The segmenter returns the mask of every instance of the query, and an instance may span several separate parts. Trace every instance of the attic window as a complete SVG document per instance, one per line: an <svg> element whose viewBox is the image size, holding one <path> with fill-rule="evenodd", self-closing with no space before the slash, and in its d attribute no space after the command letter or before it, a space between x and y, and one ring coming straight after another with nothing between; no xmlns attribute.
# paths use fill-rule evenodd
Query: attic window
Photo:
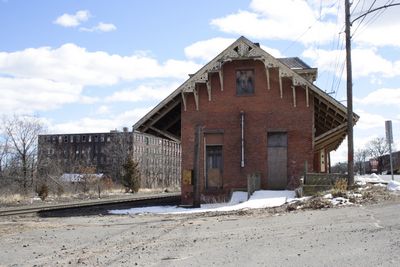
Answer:
<svg viewBox="0 0 400 267"><path fill-rule="evenodd" d="M240 96L253 95L254 93L255 88L254 83L255 78L254 75L254 70L250 69L251 70L237 70L236 73L236 91L238 96Z"/></svg>
<svg viewBox="0 0 400 267"><path fill-rule="evenodd" d="M237 45L233 50L238 53L239 51L239 47Z"/></svg>

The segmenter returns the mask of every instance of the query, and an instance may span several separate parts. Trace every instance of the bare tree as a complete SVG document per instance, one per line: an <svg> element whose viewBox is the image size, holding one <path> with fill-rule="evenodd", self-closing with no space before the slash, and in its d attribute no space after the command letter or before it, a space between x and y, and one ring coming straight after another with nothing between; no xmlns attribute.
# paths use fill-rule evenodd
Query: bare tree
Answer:
<svg viewBox="0 0 400 267"><path fill-rule="evenodd" d="M1 135L0 136L0 177L2 177L4 168L7 164L9 149L9 144L7 136Z"/></svg>
<svg viewBox="0 0 400 267"><path fill-rule="evenodd" d="M15 115L10 117L3 117L2 126L3 133L9 143L8 151L12 154L16 164L15 168L17 176L15 177L19 182L24 192L27 193L28 187L32 185L36 169L37 153L37 145L38 135L44 131L44 125L38 118L34 117L20 116Z"/></svg>
<svg viewBox="0 0 400 267"><path fill-rule="evenodd" d="M389 146L385 139L386 138L378 137L372 140L367 144L367 148L366 148L370 156L371 156L376 159L377 159L385 154L389 153Z"/></svg>
<svg viewBox="0 0 400 267"><path fill-rule="evenodd" d="M109 163L111 166L111 175L115 181L121 184L124 171L123 166L127 161L129 157L132 153L133 137L132 133L125 131L121 133L115 132L110 135L111 140L110 144L106 147L104 152L109 159Z"/></svg>
<svg viewBox="0 0 400 267"><path fill-rule="evenodd" d="M369 153L368 149L358 149L355 154L356 169L359 173L360 174L365 174L365 163L370 153Z"/></svg>

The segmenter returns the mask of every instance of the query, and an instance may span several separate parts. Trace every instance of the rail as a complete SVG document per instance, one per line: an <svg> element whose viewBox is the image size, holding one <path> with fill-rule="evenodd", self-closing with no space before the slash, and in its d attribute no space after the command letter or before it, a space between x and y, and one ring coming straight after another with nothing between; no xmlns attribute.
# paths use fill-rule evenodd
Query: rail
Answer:
<svg viewBox="0 0 400 267"><path fill-rule="evenodd" d="M67 203L51 205L44 205L32 207L5 208L0 209L0 216L20 215L25 214L36 213L41 212L62 210L83 208L87 208L91 207L113 205L135 203L148 204L156 200L171 201L175 201L180 199L180 193L164 193L160 194L153 194L149 195L137 196L118 198L103 200L92 200L75 202L71 203Z"/></svg>

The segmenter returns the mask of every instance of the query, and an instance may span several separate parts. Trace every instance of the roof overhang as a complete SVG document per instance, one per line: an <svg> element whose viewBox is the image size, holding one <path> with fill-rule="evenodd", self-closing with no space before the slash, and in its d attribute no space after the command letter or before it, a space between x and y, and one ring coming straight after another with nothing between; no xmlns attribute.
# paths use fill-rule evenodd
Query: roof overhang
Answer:
<svg viewBox="0 0 400 267"><path fill-rule="evenodd" d="M181 110L186 108L186 94L193 94L198 109L198 91L196 84L202 83L207 85L207 92L211 101L211 89L208 80L211 73L219 73L221 84L223 84L222 75L222 67L224 63L234 60L246 60L250 59L263 61L268 75L268 68L279 68L279 77L284 78L291 79L294 86L299 86L304 88L310 96L314 98L314 121L315 125L314 148L324 148L329 151L336 149L344 139L346 135L346 129L343 125L347 123L347 108L342 104L312 83L313 79L309 78L303 74L317 75L317 69L313 68L297 69L292 69L287 65L273 57L258 46L244 37L241 37L193 75L154 108L146 115L133 125L133 129L139 131L161 136L176 141L180 142L180 132ZM353 113L353 122L355 123L359 118L358 114Z"/></svg>

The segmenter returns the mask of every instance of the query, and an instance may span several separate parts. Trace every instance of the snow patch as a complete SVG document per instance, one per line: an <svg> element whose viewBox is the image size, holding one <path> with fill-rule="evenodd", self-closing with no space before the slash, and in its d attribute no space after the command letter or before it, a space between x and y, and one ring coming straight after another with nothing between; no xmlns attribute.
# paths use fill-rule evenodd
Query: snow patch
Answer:
<svg viewBox="0 0 400 267"><path fill-rule="evenodd" d="M162 214L186 214L191 213L214 212L222 212L249 209L253 209L273 207L277 207L282 205L295 199L295 192L286 190L281 191L263 190L255 191L247 201L247 192L234 192L229 203L209 204L202 204L200 208L187 209L175 206L157 206L136 208L121 210L110 210L109 214L141 214L145 213Z"/></svg>
<svg viewBox="0 0 400 267"><path fill-rule="evenodd" d="M400 191L400 182L394 181L390 181L387 185L387 189L390 191Z"/></svg>
<svg viewBox="0 0 400 267"><path fill-rule="evenodd" d="M231 205L239 204L240 203L244 202L248 200L248 194L249 193L240 191L236 191L232 193L231 199L229 203Z"/></svg>
<svg viewBox="0 0 400 267"><path fill-rule="evenodd" d="M368 183L385 183L385 179L384 181L381 177L374 173L373 173L369 175L357 176L355 178L355 182L360 185L366 185Z"/></svg>

